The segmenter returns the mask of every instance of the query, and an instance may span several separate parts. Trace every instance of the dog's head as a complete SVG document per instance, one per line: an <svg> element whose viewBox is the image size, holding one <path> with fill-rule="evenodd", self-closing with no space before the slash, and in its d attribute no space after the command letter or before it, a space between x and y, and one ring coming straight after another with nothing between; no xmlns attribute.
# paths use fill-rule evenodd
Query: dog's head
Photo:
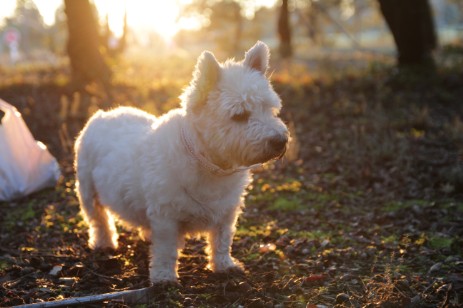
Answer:
<svg viewBox="0 0 463 308"><path fill-rule="evenodd" d="M265 162L271 159L280 157L285 153L289 137L288 129L278 116L281 106L281 100L272 87L266 75L269 59L269 49L263 42L257 42L251 49L246 52L244 60L240 62L229 60L221 64L216 59L212 53L205 51L198 59L192 81L182 97L187 119L192 125L201 143L202 150L218 165L224 168L249 165Z"/></svg>

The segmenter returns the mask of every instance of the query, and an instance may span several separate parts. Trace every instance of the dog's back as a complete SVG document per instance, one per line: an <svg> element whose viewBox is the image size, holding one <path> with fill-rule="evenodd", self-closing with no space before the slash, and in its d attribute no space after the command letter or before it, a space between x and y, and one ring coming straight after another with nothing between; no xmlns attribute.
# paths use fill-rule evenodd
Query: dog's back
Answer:
<svg viewBox="0 0 463 308"><path fill-rule="evenodd" d="M105 175L108 181L114 181L115 179L111 177L111 170L120 170L125 168L125 166L132 168L134 160L136 160L138 144L143 143L143 137L149 134L156 119L155 117L138 109L127 107L121 107L116 109L106 112L100 110L92 116L85 127L77 138L75 146L77 178L80 182L80 177L89 177L91 172L95 176L100 178L98 173L100 168L104 169Z"/></svg>

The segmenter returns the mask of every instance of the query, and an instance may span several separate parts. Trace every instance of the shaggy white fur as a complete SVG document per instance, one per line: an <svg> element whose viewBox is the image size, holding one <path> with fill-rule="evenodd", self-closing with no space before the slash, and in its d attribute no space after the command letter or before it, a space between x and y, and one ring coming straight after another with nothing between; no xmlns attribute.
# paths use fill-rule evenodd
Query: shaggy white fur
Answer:
<svg viewBox="0 0 463 308"><path fill-rule="evenodd" d="M205 52L199 57L192 81L182 96L182 108L173 110L158 118L135 108L122 107L106 112L100 110L92 116L75 142L77 180L76 189L85 219L89 225L89 244L91 248L117 247L117 235L113 217L141 231L141 235L152 242L151 251L150 278L152 282L176 281L178 251L186 234L206 233L208 238L211 268L216 272L242 268L240 264L231 257L230 252L236 221L242 207L245 188L251 181L250 172L245 167L279 157L284 154L289 136L287 128L277 116L281 106L280 99L274 91L265 75L268 66L269 54L268 46L258 41L246 54L242 62L227 61L220 65L211 52Z"/></svg>

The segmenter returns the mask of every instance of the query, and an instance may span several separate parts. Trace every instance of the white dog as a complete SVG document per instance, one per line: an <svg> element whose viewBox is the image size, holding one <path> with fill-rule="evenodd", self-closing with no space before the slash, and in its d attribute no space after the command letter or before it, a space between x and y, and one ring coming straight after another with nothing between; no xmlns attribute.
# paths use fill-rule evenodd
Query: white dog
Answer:
<svg viewBox="0 0 463 308"><path fill-rule="evenodd" d="M281 157L285 152L289 136L287 128L277 116L281 107L281 101L265 76L269 59L269 49L263 42L259 42L246 53L243 62L227 61L220 65L212 53L206 51L199 57L192 81L182 96L182 108L173 110L158 118L134 108L120 107L107 112L99 111L91 118L78 137L75 145L77 181L76 188L85 220L89 225L89 244L91 248L117 247L117 234L114 223L113 215L123 222L142 231L141 235L151 240L150 278L152 282L177 281L178 250L183 246L183 238L189 234L206 233L208 238L211 269L216 272L240 269L240 265L231 257L230 252L236 221L243 205L244 192L251 179L249 170L253 165Z"/></svg>

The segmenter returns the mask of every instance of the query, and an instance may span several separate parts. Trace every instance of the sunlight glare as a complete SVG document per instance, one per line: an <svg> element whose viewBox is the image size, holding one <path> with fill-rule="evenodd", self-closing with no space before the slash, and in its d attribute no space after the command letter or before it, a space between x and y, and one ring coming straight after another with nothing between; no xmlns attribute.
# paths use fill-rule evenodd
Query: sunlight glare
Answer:
<svg viewBox="0 0 463 308"><path fill-rule="evenodd" d="M127 9L127 21L129 28L141 33L156 32L167 42L171 41L172 37L179 31L183 29L190 30L199 29L205 23L201 17L193 16L184 17L180 16L182 6L192 3L192 0L149 0L91 0L96 6L101 19L100 22L104 22L107 15L110 28L116 37L120 37L123 31L124 17L124 13ZM45 25L53 25L55 14L56 9L63 4L62 0L34 0L38 8L44 19ZM243 3L243 13L247 18L251 18L254 12L256 7L270 7L276 4L276 0L252 0ZM13 16L16 0L1 0L2 2L0 13L0 25L3 18L9 16Z"/></svg>
<svg viewBox="0 0 463 308"><path fill-rule="evenodd" d="M155 31L167 42L171 41L172 37L179 31L183 29L189 30L198 29L202 26L203 22L199 17L180 17L181 7L191 3L193 0L176 0L172 1L154 0L148 1L144 0L122 0L118 1L110 0L94 0L100 14L100 18L105 18L107 13L110 27L116 36L121 36L123 29L123 21L124 11L127 10L127 20L129 27L138 31ZM270 7L275 5L276 0L255 0L243 5L243 13L249 18L253 13L256 7Z"/></svg>
<svg viewBox="0 0 463 308"><path fill-rule="evenodd" d="M168 41L182 28L188 28L194 26L194 22L178 22L179 12L180 14L179 1L158 1L160 0L148 1L136 0L126 1L94 0L102 18L108 15L108 19L111 30L119 37L122 33L123 29L124 11L127 10L127 22L129 27L144 31L154 31L161 35L164 40Z"/></svg>
<svg viewBox="0 0 463 308"><path fill-rule="evenodd" d="M101 23L108 17L109 27L116 37L121 37L124 25L124 13L127 9L127 22L129 27L137 32L148 33L152 31L156 32L167 42L171 41L172 37L179 31L183 29L188 30L195 30L201 28L204 24L204 19L199 16L180 16L181 8L191 3L193 0L173 0L169 1L157 0L91 0L97 7ZM63 4L62 0L34 0L38 8L44 19L45 25L52 25L54 21L56 9ZM261 7L270 7L276 4L276 0L253 0L242 3L243 14L248 18L252 17L256 8ZM0 19L13 15L15 6L15 0L1 0L3 4L0 13Z"/></svg>

